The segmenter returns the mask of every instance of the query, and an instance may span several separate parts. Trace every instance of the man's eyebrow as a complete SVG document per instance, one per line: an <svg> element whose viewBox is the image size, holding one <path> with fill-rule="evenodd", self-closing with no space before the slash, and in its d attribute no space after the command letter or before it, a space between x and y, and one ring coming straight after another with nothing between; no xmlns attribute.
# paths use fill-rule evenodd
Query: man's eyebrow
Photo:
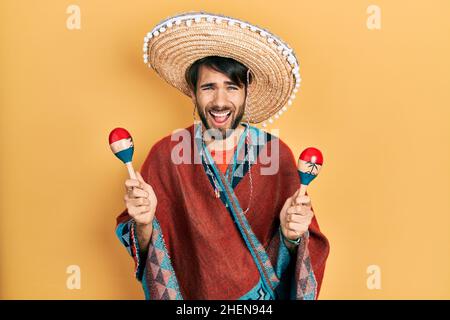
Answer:
<svg viewBox="0 0 450 320"><path fill-rule="evenodd" d="M237 86L239 87L240 86L236 83L232 81L225 81L224 83L228 85L232 85Z"/></svg>
<svg viewBox="0 0 450 320"><path fill-rule="evenodd" d="M214 82L208 82L210 83L205 83L200 86L200 88L208 87L212 87L216 85L216 83ZM239 85L232 81L225 81L223 82L227 85L231 85L240 87Z"/></svg>
<svg viewBox="0 0 450 320"><path fill-rule="evenodd" d="M206 87L211 87L215 85L215 83L213 82L209 82L211 83L207 83L203 84L200 86L201 88Z"/></svg>

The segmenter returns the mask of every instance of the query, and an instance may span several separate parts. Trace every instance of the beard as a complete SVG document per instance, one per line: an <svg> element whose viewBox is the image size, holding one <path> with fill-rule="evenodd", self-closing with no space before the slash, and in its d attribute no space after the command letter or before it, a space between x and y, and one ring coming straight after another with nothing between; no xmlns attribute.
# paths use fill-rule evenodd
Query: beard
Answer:
<svg viewBox="0 0 450 320"><path fill-rule="evenodd" d="M239 111L235 115L236 110L229 116L233 116L230 128L221 128L211 127L208 122L204 109L199 106L197 102L195 104L200 118L206 130L211 130L214 137L220 139L225 139L230 136L234 129L236 129L241 122L243 118L245 110L244 104L240 106L237 110ZM226 108L231 109L232 108Z"/></svg>

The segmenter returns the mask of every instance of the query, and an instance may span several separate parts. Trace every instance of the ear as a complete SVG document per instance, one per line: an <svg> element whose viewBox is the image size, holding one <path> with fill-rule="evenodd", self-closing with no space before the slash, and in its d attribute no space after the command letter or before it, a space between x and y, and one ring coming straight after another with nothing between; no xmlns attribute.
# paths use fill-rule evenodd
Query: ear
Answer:
<svg viewBox="0 0 450 320"><path fill-rule="evenodd" d="M191 99L194 105L195 105L196 101L196 97L194 92L192 88L189 89Z"/></svg>

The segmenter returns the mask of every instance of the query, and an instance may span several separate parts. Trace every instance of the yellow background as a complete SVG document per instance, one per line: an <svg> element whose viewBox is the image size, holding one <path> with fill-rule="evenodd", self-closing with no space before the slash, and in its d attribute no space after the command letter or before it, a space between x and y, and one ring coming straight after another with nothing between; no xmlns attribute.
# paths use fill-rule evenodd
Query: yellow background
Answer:
<svg viewBox="0 0 450 320"><path fill-rule="evenodd" d="M309 191L321 228L332 243L320 299L339 299L450 298L450 169L450 40L450 2L446 0L416 1L263 1L259 0L199 1L26 1L8 0L0 3L1 48L0 55L1 156L0 211L0 299L143 299L143 291L133 276L133 262L114 234L115 218L124 209L123 194L127 170L109 150L108 134L114 127L123 126L132 133L135 144L134 167L139 169L151 145L174 129L192 124L192 106L191 101L166 84L142 62L143 37L159 20L183 11L202 10L234 16L267 28L289 43L295 50L301 64L302 86L292 108L272 125L297 156L304 147L315 146L323 150L325 162L321 175L312 183ZM81 271L81 290L67 290L66 267L79 264ZM81 30L66 29L67 8L72 3L81 8ZM372 4L381 7L381 30L368 30L366 8ZM368 265L378 265L381 269L381 290L369 290L366 285Z"/></svg>

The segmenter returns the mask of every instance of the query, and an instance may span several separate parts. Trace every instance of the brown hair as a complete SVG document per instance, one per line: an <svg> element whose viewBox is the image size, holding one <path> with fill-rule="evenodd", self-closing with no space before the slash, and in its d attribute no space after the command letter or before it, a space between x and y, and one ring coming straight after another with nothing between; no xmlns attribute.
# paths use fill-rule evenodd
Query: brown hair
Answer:
<svg viewBox="0 0 450 320"><path fill-rule="evenodd" d="M186 71L185 78L190 88L195 92L197 88L198 72L201 66L209 67L227 76L232 81L236 83L240 87L244 86L247 90L247 74L248 68L241 63L231 58L216 56L208 56L194 62ZM251 73L248 73L249 77L248 82L250 84L252 80Z"/></svg>

